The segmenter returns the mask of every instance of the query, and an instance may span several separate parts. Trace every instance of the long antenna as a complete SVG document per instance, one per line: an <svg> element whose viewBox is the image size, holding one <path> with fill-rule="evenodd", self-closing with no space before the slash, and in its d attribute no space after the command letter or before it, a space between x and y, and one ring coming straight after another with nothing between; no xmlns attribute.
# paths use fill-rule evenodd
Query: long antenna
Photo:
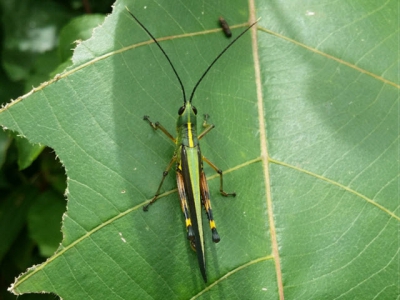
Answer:
<svg viewBox="0 0 400 300"><path fill-rule="evenodd" d="M213 61L202 75L194 87L190 96L189 101L191 103L195 92L197 88L205 76L209 71L211 68L217 61L233 44L244 34L259 21L256 21L247 28L240 34L227 46L225 48Z"/></svg>
<svg viewBox="0 0 400 300"><path fill-rule="evenodd" d="M185 89L180 77L177 72L170 59L164 50L155 38L143 24L131 13L127 7L126 8L128 12L132 17L146 32L152 39L156 44L162 52L168 61L180 84L182 91L184 102L185 103L187 102L186 97ZM191 103L194 96L195 91L211 68L224 53L243 35L252 27L259 21L256 21L249 26L230 43L224 49L212 62L205 71L197 82L193 89L189 99L190 104Z"/></svg>
<svg viewBox="0 0 400 300"><path fill-rule="evenodd" d="M155 38L143 24L131 13L127 7L126 8L128 12L135 20L146 32L153 40L162 52L168 61L174 72L180 84L182 90L184 103L186 103L186 95L184 87L180 77L179 76L169 57Z"/></svg>

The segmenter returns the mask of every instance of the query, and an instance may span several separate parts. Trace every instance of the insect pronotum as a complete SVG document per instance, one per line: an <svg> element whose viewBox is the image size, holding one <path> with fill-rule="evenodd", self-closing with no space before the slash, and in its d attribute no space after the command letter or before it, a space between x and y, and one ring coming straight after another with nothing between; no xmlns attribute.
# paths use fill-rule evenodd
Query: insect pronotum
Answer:
<svg viewBox="0 0 400 300"><path fill-rule="evenodd" d="M143 207L144 211L147 211L150 205L154 203L159 197L161 188L165 179L173 165L176 164L176 175L177 187L184 216L187 232L187 237L190 242L191 247L196 251L200 270L204 281L207 282L203 233L202 224L202 205L205 208L212 234L212 240L216 243L220 241L220 237L217 231L212 211L210 200L209 190L205 174L203 168L203 161L210 165L220 176L220 193L224 196L235 196L235 193L228 193L223 190L223 173L218 167L201 154L199 142L204 136L214 128L214 125L208 124L207 121L208 115L204 115L203 131L197 136L197 110L192 104L193 97L197 88L205 76L211 68L224 53L244 34L257 22L252 24L222 50L218 56L212 61L195 85L188 101L186 95L184 87L179 75L167 54L155 38L143 24L128 10L129 13L153 40L165 56L178 80L182 90L183 98L183 105L178 109L177 132L177 136L175 139L159 122L152 122L148 116L144 116L144 120L148 122L153 129L160 129L176 146L174 154L170 162L163 173L162 179L154 196L148 204Z"/></svg>

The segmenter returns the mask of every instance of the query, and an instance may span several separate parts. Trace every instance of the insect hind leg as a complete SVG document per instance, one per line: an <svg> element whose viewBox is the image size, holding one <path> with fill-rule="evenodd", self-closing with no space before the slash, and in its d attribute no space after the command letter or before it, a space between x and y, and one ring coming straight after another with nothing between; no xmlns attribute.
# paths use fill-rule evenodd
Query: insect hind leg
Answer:
<svg viewBox="0 0 400 300"><path fill-rule="evenodd" d="M193 250L196 251L195 242L195 233L193 229L192 222L190 216L186 193L185 190L183 176L181 172L177 170L176 176L177 182L177 187L181 204L181 208L185 218L185 224L187 231L187 237Z"/></svg>
<svg viewBox="0 0 400 300"><path fill-rule="evenodd" d="M220 241L220 237L217 231L215 222L212 211L210 198L209 194L209 190L205 174L203 170L202 169L200 176L200 187L203 206L205 207L206 213L209 221L209 225L212 233L212 238L213 242L217 243Z"/></svg>

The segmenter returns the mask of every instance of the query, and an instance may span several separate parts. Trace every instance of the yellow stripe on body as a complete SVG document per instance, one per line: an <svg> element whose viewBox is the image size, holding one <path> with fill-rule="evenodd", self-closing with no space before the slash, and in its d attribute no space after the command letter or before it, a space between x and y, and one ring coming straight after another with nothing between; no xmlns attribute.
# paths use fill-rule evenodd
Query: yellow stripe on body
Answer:
<svg viewBox="0 0 400 300"><path fill-rule="evenodd" d="M189 147L192 147L190 148L194 147L194 144L193 139L191 122L189 122L187 123L188 129L188 133Z"/></svg>

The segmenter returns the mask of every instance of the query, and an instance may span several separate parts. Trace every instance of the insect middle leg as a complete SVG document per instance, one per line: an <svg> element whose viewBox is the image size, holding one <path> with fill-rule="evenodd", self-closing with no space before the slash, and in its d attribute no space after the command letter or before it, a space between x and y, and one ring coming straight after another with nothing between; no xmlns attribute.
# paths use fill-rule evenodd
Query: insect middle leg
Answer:
<svg viewBox="0 0 400 300"><path fill-rule="evenodd" d="M145 211L148 211L149 206L153 204L158 198L159 197L161 188L165 179L169 172L169 171L174 163L176 162L176 156L174 153L174 155L169 163L167 167L163 172L163 176L156 193L149 203L143 207L144 212Z"/></svg>
<svg viewBox="0 0 400 300"><path fill-rule="evenodd" d="M202 156L202 160L206 162L209 165L219 174L220 178L220 191L221 195L226 196L224 197L231 196L235 197L236 195L236 193L235 192L229 193L225 192L223 188L223 173L221 169L220 169L214 164L206 158L207 157Z"/></svg>

